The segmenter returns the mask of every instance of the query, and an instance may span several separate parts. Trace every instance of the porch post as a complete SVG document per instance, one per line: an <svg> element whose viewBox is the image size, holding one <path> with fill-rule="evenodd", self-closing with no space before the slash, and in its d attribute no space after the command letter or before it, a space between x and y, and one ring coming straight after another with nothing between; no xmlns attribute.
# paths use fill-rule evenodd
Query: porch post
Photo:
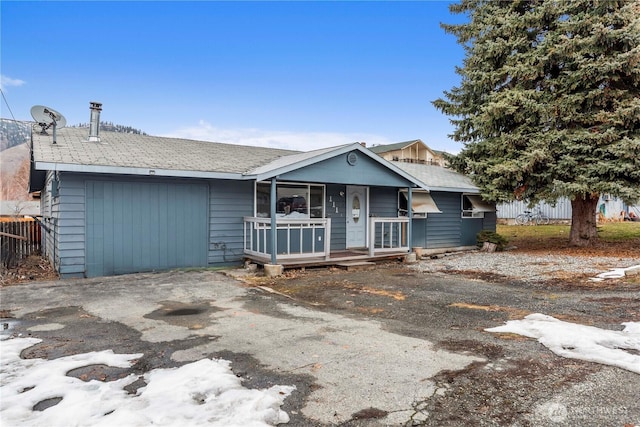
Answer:
<svg viewBox="0 0 640 427"><path fill-rule="evenodd" d="M276 188L276 177L271 178L270 197L270 207L271 229L271 264L276 266L277 260L277 232L276 203L277 203L276 199L277 195Z"/></svg>
<svg viewBox="0 0 640 427"><path fill-rule="evenodd" d="M413 216L412 201L412 188L410 185L408 188L408 217L409 219L407 232L408 240L407 245L410 249L412 246L412 220Z"/></svg>

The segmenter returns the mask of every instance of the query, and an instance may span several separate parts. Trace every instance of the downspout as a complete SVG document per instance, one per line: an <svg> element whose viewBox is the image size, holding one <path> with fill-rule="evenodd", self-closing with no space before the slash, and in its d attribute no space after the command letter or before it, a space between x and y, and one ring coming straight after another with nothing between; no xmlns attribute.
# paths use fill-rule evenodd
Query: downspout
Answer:
<svg viewBox="0 0 640 427"><path fill-rule="evenodd" d="M407 243L409 248L413 247L412 246L412 220L413 216L412 201L412 188L410 185L408 188L408 216L409 218L407 235L408 233L408 241Z"/></svg>
<svg viewBox="0 0 640 427"><path fill-rule="evenodd" d="M277 195L276 188L276 177L271 178L270 207L271 229L271 264L276 266L277 260L277 238L276 205L276 199Z"/></svg>

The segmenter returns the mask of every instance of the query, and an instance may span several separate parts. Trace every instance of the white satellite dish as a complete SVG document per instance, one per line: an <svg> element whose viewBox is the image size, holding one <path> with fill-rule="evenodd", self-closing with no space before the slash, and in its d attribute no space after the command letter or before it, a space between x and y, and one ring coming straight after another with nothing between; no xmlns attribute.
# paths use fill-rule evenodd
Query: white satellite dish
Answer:
<svg viewBox="0 0 640 427"><path fill-rule="evenodd" d="M39 105L36 105L31 108L31 115L41 128L41 134L47 135L46 130L53 126L53 144L56 144L56 129L61 128L66 126L66 119L62 114L51 108Z"/></svg>

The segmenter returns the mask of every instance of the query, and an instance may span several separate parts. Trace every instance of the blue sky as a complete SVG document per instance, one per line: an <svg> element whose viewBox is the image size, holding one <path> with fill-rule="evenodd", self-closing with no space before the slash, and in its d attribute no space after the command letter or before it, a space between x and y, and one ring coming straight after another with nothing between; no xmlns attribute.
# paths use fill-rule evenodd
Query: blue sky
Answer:
<svg viewBox="0 0 640 427"><path fill-rule="evenodd" d="M463 48L439 27L440 22L455 23L465 18L449 14L447 2L433 1L393 2L151 2L30 2L2 0L1 5L1 60L2 90L17 120L31 120L30 107L43 104L62 112L70 125L89 121L89 101L103 102L102 120L137 127L150 134L304 150L360 141L375 144L420 139L435 149L457 152L463 147L446 136L453 131L448 119L430 103L460 82L454 66L462 64ZM6 104L2 99L2 118L12 118Z"/></svg>

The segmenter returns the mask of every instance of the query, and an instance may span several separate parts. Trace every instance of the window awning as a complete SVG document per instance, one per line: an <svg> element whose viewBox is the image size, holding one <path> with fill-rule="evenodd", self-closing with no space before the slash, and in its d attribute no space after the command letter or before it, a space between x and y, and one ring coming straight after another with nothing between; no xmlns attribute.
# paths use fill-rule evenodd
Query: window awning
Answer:
<svg viewBox="0 0 640 427"><path fill-rule="evenodd" d="M434 201L429 193L421 192L417 192L413 191L412 194L412 209L413 213L442 213ZM407 192L403 190L403 194L407 199Z"/></svg>
<svg viewBox="0 0 640 427"><path fill-rule="evenodd" d="M481 196L475 195L466 195L466 196L472 205L472 210L476 212L496 212L496 206L492 204L486 202L482 200Z"/></svg>

